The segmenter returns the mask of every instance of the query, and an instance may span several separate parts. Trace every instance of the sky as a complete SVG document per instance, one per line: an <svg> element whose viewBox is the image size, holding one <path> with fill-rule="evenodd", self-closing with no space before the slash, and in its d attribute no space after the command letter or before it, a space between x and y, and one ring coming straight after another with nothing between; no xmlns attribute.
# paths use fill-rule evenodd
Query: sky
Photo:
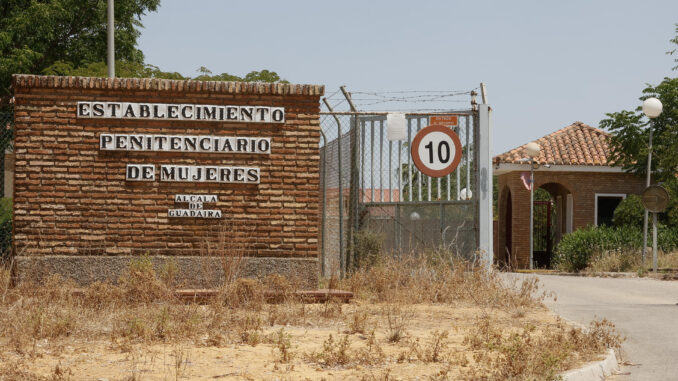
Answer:
<svg viewBox="0 0 678 381"><path fill-rule="evenodd" d="M675 36L675 25L678 21L678 1L578 1L403 1L399 0L285 1L162 0L158 11L141 17L144 28L138 43L148 63L189 76L195 76L199 67L207 67L215 74L224 72L242 76L253 70L271 69L292 83L322 84L335 105L341 96L335 93L342 84L353 94L360 111L393 110L458 109L468 107L468 94L445 97L438 101L416 102L411 100L477 89L482 81L486 85L488 101L493 110L493 154L498 154L550 133L579 120L596 127L606 113L635 108L640 104L638 98L647 84L658 84L663 78L676 76L674 57L664 53L674 47L669 40ZM378 97L360 93L377 93L383 96L421 95L406 102L373 104ZM391 93L397 91L431 91L426 93ZM345 110L345 103L336 106Z"/></svg>

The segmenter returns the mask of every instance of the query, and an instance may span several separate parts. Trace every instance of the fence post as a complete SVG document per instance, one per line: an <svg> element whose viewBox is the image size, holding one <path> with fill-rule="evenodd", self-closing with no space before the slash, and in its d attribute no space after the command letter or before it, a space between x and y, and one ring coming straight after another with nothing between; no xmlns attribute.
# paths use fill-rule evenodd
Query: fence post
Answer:
<svg viewBox="0 0 678 381"><path fill-rule="evenodd" d="M322 183L321 192L322 207L321 224L321 273L323 277L327 277L325 246L326 248L326 234L325 230L326 222L326 191L327 185L326 168L327 138L321 126L319 130L323 141L323 146L321 154L321 185Z"/></svg>
<svg viewBox="0 0 678 381"><path fill-rule="evenodd" d="M353 119L350 142L350 176L349 215L349 224L351 228L349 230L350 237L349 238L350 251L352 262L351 264L354 268L358 263L358 254L356 251L356 233L360 227L359 202L359 167L358 163L359 145L359 116L355 115Z"/></svg>
<svg viewBox="0 0 678 381"><path fill-rule="evenodd" d="M493 211L493 195L491 153L491 107L485 103L478 106L479 125L478 134L478 177L477 182L479 206L478 216L479 220L479 248L480 252L485 254L485 265L491 268L493 261L493 233L492 229Z"/></svg>
<svg viewBox="0 0 678 381"><path fill-rule="evenodd" d="M346 266L348 271L350 266L356 267L358 258L355 248L356 233L359 227L359 215L358 211L359 199L358 201L360 191L359 186L359 169L358 165L359 149L359 115L355 114L351 120L350 137L350 178L349 201L348 241L349 253L347 257ZM340 88L349 105L352 112L356 113L357 109L352 100L350 93L347 92L345 86L341 86Z"/></svg>
<svg viewBox="0 0 678 381"><path fill-rule="evenodd" d="M337 152L338 174L338 195L339 203L338 207L339 219L339 262L340 278L344 279L345 271L345 261L343 241L343 190L342 175L343 177L342 168L342 154L341 156L342 148L341 137L342 133L341 122L325 97L323 101L337 123L338 134L337 139L337 145L338 147Z"/></svg>

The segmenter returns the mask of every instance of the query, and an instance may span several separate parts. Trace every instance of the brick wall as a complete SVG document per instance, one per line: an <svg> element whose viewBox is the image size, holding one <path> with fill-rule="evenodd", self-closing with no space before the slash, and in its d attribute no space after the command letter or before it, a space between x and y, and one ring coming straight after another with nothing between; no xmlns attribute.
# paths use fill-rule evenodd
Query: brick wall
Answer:
<svg viewBox="0 0 678 381"><path fill-rule="evenodd" d="M89 256L151 254L173 256L193 256L204 254L206 245L237 240L246 241L246 255L256 257L309 258L317 261L319 225L319 98L325 89L321 86L304 85L126 79L117 79L16 75L14 79L16 136L15 140L14 237L15 253L20 256L50 255ZM76 118L76 101L114 101L150 103L240 105L285 107L285 124L193 121L96 119ZM112 151L99 151L100 133L271 137L271 155ZM260 184L235 184L151 182L132 182L125 179L126 164L154 164L245 166L261 168ZM182 207L174 203L175 194L216 194L219 201L206 207L222 210L222 219L167 218L167 209Z"/></svg>
<svg viewBox="0 0 678 381"><path fill-rule="evenodd" d="M547 170L535 172L535 184L537 188L542 187L549 191L554 198L560 195L565 204L567 192L572 194L573 202L572 231L595 223L595 193L622 194L640 194L645 187L645 179L628 173L610 172L562 172ZM498 176L499 201L498 226L496 231L498 250L494 256L500 261L506 261L506 254L505 249L507 238L506 226L507 195L509 191L512 205L512 243L510 249L513 265L522 268L528 267L529 259L529 192L524 186L520 176L522 172L516 171L503 174ZM564 217L561 226L565 230Z"/></svg>

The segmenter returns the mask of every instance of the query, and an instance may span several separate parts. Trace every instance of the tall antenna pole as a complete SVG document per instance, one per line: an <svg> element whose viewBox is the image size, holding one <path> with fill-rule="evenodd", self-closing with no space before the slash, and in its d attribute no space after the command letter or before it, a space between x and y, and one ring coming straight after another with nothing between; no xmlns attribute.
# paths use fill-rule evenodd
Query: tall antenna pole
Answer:
<svg viewBox="0 0 678 381"><path fill-rule="evenodd" d="M114 0L107 0L107 55L108 77L113 78L115 77L115 65L114 42Z"/></svg>

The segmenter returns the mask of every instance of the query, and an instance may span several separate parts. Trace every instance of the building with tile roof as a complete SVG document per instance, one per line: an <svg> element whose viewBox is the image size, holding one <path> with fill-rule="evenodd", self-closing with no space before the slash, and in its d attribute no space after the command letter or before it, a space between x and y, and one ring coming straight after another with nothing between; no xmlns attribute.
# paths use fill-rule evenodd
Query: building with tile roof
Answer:
<svg viewBox="0 0 678 381"><path fill-rule="evenodd" d="M540 147L540 154L534 158L534 187L546 190L551 197L551 201L536 201L533 260L534 267L550 267L553 250L563 235L588 225L610 224L614 210L621 200L629 194L640 194L645 187L645 179L628 173L610 163L609 133L577 121L570 125L536 140ZM499 200L496 226L495 257L499 263L518 268L529 268L529 188L530 164L525 145L493 157L494 173L498 178Z"/></svg>

